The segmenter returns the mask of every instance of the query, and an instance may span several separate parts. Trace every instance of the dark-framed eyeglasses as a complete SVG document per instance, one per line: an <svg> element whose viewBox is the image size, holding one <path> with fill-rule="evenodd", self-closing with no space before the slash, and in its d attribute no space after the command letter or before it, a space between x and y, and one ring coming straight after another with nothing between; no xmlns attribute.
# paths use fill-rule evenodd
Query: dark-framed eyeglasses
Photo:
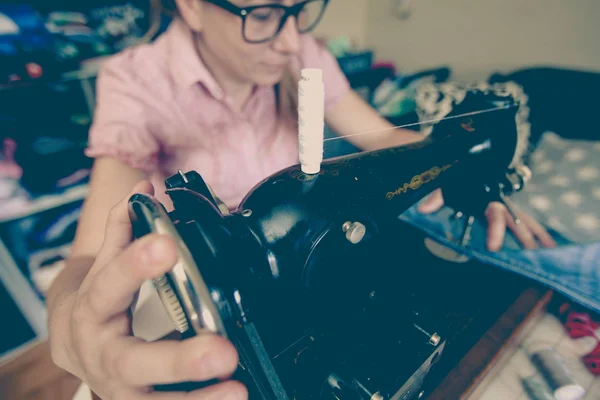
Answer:
<svg viewBox="0 0 600 400"><path fill-rule="evenodd" d="M242 20L242 33L244 40L250 43L263 43L274 39L280 32L290 17L296 18L299 33L306 33L313 30L319 22L323 15L329 0L308 0L300 2L291 6L287 6L280 4L270 4L256 5L245 7L240 7L227 0L204 0L207 2L215 5L241 18Z"/></svg>

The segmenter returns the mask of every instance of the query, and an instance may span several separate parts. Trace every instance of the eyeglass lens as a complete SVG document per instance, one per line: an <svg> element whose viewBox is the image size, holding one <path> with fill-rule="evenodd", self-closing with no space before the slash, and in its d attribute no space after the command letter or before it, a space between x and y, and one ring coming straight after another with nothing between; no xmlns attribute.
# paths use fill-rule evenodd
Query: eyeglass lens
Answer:
<svg viewBox="0 0 600 400"><path fill-rule="evenodd" d="M246 17L244 27L244 33L246 40L256 42L267 40L275 36L280 28L281 21L285 13L284 9L265 6L253 9ZM304 7L297 17L298 28L301 34L313 29L323 13L324 4L325 2L321 0L307 2Z"/></svg>

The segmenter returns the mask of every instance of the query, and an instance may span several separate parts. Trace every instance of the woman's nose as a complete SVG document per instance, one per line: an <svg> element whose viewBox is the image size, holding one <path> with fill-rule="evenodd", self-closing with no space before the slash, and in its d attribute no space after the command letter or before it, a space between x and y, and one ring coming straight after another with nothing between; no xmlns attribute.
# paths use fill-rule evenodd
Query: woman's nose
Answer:
<svg viewBox="0 0 600 400"><path fill-rule="evenodd" d="M300 41L296 19L290 16L286 22L283 27L276 39L274 44L277 51L290 54L294 54L299 51Z"/></svg>

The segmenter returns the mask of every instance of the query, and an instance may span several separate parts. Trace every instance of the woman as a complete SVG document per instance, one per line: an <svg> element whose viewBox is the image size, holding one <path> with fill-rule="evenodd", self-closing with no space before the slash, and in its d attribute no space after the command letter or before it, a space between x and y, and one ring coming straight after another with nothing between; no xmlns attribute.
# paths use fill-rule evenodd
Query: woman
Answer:
<svg viewBox="0 0 600 400"><path fill-rule="evenodd" d="M265 176L298 162L297 131L288 84L297 80L301 67L322 68L326 90L326 123L340 135L390 128L389 124L352 91L333 57L318 45L307 33L315 27L328 1L314 0L304 2L255 0L175 0L176 18L167 31L152 44L129 49L114 57L105 65L98 79L98 104L86 154L96 158L90 184L68 266L54 284L48 298L53 358L59 366L79 377L104 399L181 398L177 395L149 393L147 388L155 384L229 377L237 366L237 354L230 342L209 335L184 342L145 343L131 336L128 309L142 282L170 270L175 261L174 244L165 237L149 236L130 245L131 231L126 206L127 198L134 192L153 193L167 206L163 179L179 170L197 170L227 206L234 208L246 193ZM544 245L552 246L552 241L540 225L528 218L518 227L509 224L508 213L499 203L488 208L489 248L500 248L508 223L526 247L536 247L536 238ZM420 140L420 136L408 131L390 130L384 135L357 137L353 144L368 150ZM248 395L242 385L224 379L224 383L193 393L190 398L243 398ZM442 205L439 194L423 207L426 212ZM260 3L262 7L241 9Z"/></svg>

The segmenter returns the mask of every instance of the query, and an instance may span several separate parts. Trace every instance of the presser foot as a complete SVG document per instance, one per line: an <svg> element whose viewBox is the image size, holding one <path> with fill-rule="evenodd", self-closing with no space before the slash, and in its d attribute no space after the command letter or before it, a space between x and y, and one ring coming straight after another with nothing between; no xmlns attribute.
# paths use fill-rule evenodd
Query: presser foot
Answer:
<svg viewBox="0 0 600 400"><path fill-rule="evenodd" d="M508 197L512 194L522 191L527 183L530 181L532 174L531 170L525 165L520 165L513 169L508 173L506 175L505 180L498 183L498 191L499 201L505 206L516 225L520 225L521 221L516 211L516 208Z"/></svg>
<svg viewBox="0 0 600 400"><path fill-rule="evenodd" d="M434 255L439 258L449 262L458 263L467 263L470 259L468 256L458 253L452 249L430 238L426 238L424 241L425 247Z"/></svg>
<svg viewBox="0 0 600 400"><path fill-rule="evenodd" d="M425 247L435 256L444 260L455 263L466 263L471 259L467 256L457 252L451 248L440 243L430 238L425 238L424 243ZM469 216L465 219L463 232L460 238L457 242L458 245L462 247L466 246L470 242L472 227L475 220L474 216ZM464 214L458 210L451 219L460 219L464 218Z"/></svg>
<svg viewBox="0 0 600 400"><path fill-rule="evenodd" d="M524 187L531 177L531 171L525 166L519 166L507 173L504 180L498 183L497 186L492 186L493 190L488 186L486 186L486 192L492 196L495 200L503 204L516 225L518 225L522 222L517 213L516 208L508 197L510 194L522 191ZM424 240L425 247L435 256L444 260L456 263L467 263L470 259L468 256L461 254L450 248L430 238ZM465 213L458 211L450 218L454 220L461 219L465 219L463 232L459 240L454 240L455 243L461 247L467 246L471 238L472 227L475 220L474 216L470 215L465 218Z"/></svg>

